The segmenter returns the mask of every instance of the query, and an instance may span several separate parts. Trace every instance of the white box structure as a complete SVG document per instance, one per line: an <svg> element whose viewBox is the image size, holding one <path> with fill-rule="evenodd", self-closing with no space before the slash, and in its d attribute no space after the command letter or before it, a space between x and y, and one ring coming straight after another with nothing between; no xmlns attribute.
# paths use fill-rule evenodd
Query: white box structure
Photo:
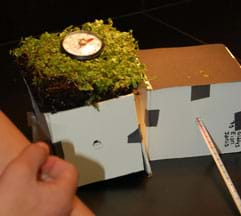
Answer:
<svg viewBox="0 0 241 216"><path fill-rule="evenodd" d="M180 158L208 155L210 154L194 120L198 117L203 120L221 153L241 152L241 69L239 63L225 45L221 44L206 45L172 48L161 48L140 50L139 55L141 60L147 67L147 81L139 90L139 95L130 94L98 103L99 110L91 106L85 106L55 113L41 113L38 108L29 90L35 114L31 122L34 141L41 139L44 135L49 142L60 148L65 159L75 165L80 173L79 186L145 170L151 175L149 160Z"/></svg>
<svg viewBox="0 0 241 216"><path fill-rule="evenodd" d="M113 178L136 172L143 171L145 166L144 163L146 162L141 142L141 136L136 114L135 99L133 94L128 95L104 101L98 104L98 110L92 106L85 106L55 113L39 113L37 117L38 119L32 126L34 133L35 140L40 140L39 131L35 128L48 128L51 143L62 143L58 146L62 148L64 159L72 163L76 166L80 173L79 186L99 181Z"/></svg>
<svg viewBox="0 0 241 216"><path fill-rule="evenodd" d="M147 75L149 82L147 89L141 89L141 112L144 116L141 121L143 134L145 134L145 141L150 160L190 157L197 156L208 155L209 151L201 136L198 128L195 122L195 118L199 117L203 120L219 149L220 153L228 153L241 151L241 69L238 62L227 48L221 44L213 44L211 45L205 45L174 48L164 48L145 50L141 50L140 57L147 66Z"/></svg>

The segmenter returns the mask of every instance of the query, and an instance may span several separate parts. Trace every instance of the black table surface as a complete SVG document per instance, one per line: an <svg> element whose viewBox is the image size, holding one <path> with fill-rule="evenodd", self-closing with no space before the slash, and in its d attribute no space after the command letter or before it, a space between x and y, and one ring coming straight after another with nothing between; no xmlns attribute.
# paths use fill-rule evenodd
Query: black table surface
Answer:
<svg viewBox="0 0 241 216"><path fill-rule="evenodd" d="M106 216L111 215L119 216L126 215L172 215L217 215L221 216L232 215L240 215L223 181L211 156L201 157L152 161L151 164L153 173L152 177L148 177L144 171L80 187L77 192L78 196L98 215ZM158 7L113 18L114 25L121 30L127 30L132 29L135 37L139 42L140 49L159 47L174 47L213 43L223 43L229 48L239 61L241 58L241 17L238 8L226 1L210 1L209 3L200 1L193 1L190 3L163 5ZM25 135L31 139L31 131L27 124L26 116L26 112L31 111L31 107L30 100L23 82L9 54L9 50L17 46L18 41L10 41L0 44L0 71L1 75L0 84L0 102L2 110L6 113ZM223 161L235 185L238 192L241 193L241 153L235 153L222 155Z"/></svg>

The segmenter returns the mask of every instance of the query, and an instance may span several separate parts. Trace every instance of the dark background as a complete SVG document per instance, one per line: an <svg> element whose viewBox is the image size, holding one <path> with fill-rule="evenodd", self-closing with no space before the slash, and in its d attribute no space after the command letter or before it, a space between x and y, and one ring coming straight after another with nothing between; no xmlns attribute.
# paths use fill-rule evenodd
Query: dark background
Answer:
<svg viewBox="0 0 241 216"><path fill-rule="evenodd" d="M10 0L5 2L2 8L0 16L0 23L2 30L0 41L1 42L18 39L23 36L40 34L44 31L52 31L59 30L69 25L76 24L80 24L87 21L93 21L94 19L114 17L129 13L140 11L169 1L168 0L162 1L126 0L121 0L113 1L103 0L99 1L77 0L60 1L56 0L28 0L16 1Z"/></svg>
<svg viewBox="0 0 241 216"><path fill-rule="evenodd" d="M217 43L222 43L226 45L240 62L241 56L241 0L235 0L133 0L109 1L105 0L97 1L70 0L66 1L48 0L26 0L18 1L8 0L1 3L0 24L1 28L0 41L0 99L1 109L6 113L25 135L31 139L31 132L26 119L26 112L31 111L31 106L27 92L22 80L9 54L9 50L17 46L20 38L31 35L38 35L46 31L59 31L70 25L80 25L87 21L94 21L94 19L103 19L112 18L116 27L120 30L126 31L132 29L141 49L159 47L173 47ZM213 215L226 216L239 214L223 182L211 157L206 157L166 160L152 162L153 176L149 178L142 172L106 181L93 184L79 188L78 194L93 210L96 214L105 216L112 215L118 216L139 215L166 215L170 216L181 215L189 216L194 215ZM241 157L240 153L221 156L240 194L241 191Z"/></svg>

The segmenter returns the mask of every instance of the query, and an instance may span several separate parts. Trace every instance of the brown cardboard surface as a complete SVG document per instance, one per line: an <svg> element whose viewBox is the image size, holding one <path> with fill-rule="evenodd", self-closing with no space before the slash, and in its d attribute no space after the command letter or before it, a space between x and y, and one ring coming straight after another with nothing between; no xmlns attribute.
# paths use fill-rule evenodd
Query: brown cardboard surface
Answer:
<svg viewBox="0 0 241 216"><path fill-rule="evenodd" d="M241 81L241 68L237 60L232 55L228 49L222 44L212 44L208 45L201 45L185 47L171 48L159 48L140 50L139 53L140 60L147 66L147 76L151 84L153 89L172 87L177 86L186 86L205 85L215 83L219 83Z"/></svg>

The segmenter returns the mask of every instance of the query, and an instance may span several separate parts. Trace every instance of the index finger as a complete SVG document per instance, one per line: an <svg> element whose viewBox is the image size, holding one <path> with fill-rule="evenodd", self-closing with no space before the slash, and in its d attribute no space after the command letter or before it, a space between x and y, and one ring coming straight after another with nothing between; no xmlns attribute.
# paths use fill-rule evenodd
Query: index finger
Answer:
<svg viewBox="0 0 241 216"><path fill-rule="evenodd" d="M35 144L31 144L28 146L24 148L24 149L18 157L11 161L7 167L8 168L6 171L15 173L15 175L19 175L19 179L21 176L30 177L35 180L38 174L41 167L45 162L47 160L49 153L47 145L43 143L37 143Z"/></svg>

